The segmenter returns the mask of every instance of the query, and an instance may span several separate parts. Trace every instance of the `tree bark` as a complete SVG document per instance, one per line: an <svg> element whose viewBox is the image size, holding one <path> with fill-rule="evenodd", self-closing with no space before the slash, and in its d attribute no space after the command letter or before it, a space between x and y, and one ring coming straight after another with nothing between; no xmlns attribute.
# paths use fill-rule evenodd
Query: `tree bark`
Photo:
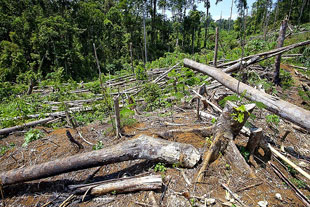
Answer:
<svg viewBox="0 0 310 207"><path fill-rule="evenodd" d="M256 105L252 104L246 106L247 112L238 112L235 108L237 106L230 102L227 102L223 111L217 122L216 127L215 125L214 139L208 151L204 153L202 166L198 173L197 178L197 182L201 182L204 173L208 165L217 159L220 153L224 154L227 148L230 144L230 148L228 152L228 157L231 158L233 157L238 158L238 164L241 165L242 157L236 148L235 144L233 143L233 139L237 136L249 116L249 112L253 110ZM233 114L237 114L239 113L243 113L244 117L242 121L240 122L234 118ZM247 165L244 159L245 164L242 164L243 167ZM235 159L229 159L233 162ZM249 167L245 168L249 170Z"/></svg>
<svg viewBox="0 0 310 207"><path fill-rule="evenodd" d="M188 59L184 59L184 65L193 69L197 71L208 75L212 77L225 86L231 90L235 92L241 92L239 93L245 92L245 98L255 101L263 103L265 105L266 109L278 115L283 118L296 124L306 129L310 132L310 112L302 108L282 100L277 97L272 96L261 91L255 89L241 82L238 88L238 83L239 81L230 76L219 69L201 64L194 61Z"/></svg>
<svg viewBox="0 0 310 207"><path fill-rule="evenodd" d="M2 172L0 175L0 179L3 185L8 185L23 182L44 178L57 175L64 173L108 164L130 160L139 159L154 160L164 162L171 164L178 163L182 166L191 168L196 165L200 158L200 154L192 145L168 141L161 139L156 139L142 134L139 138L123 142L100 150L83 153L68 157L44 163L23 168L16 169L6 172Z"/></svg>
<svg viewBox="0 0 310 207"><path fill-rule="evenodd" d="M99 75L99 79L101 88L103 91L104 89L102 81L102 75L100 66L99 61L97 55L95 43L93 43L94 54L95 56L97 66Z"/></svg>
<svg viewBox="0 0 310 207"><path fill-rule="evenodd" d="M287 19L286 19L281 22L280 32L279 30L279 36L277 42L277 48L278 48L282 47L284 42L285 36L287 25ZM280 85L281 80L280 79L280 68L281 58L281 54L280 54L276 57L275 64L274 80L274 84L276 85Z"/></svg>
<svg viewBox="0 0 310 207"><path fill-rule="evenodd" d="M132 72L134 75L134 68L133 63L133 59L132 46L132 42L130 42L130 50L131 64Z"/></svg>
<svg viewBox="0 0 310 207"><path fill-rule="evenodd" d="M123 193L132 192L140 190L157 190L161 189L162 185L163 184L161 175L148 175L150 176L136 177L131 177L109 180L105 181L96 183L92 183L84 185L81 187L77 188L74 192L75 194L79 194L84 193L89 190L89 194L92 195L97 196L113 192L119 193Z"/></svg>
<svg viewBox="0 0 310 207"><path fill-rule="evenodd" d="M116 128L115 130L117 138L120 138L121 136L121 128L120 115L119 102L119 98L118 96L114 98L114 102L115 116L115 128Z"/></svg>
<svg viewBox="0 0 310 207"><path fill-rule="evenodd" d="M206 4L205 8L206 6L206 16L205 29L204 44L204 48L206 48L207 39L208 31L208 23L209 9L209 3L210 5L209 0L206 0L205 4Z"/></svg>
<svg viewBox="0 0 310 207"><path fill-rule="evenodd" d="M218 46L219 31L218 27L216 27L215 34L215 44L214 55L214 59L213 61L214 67L217 67L217 60Z"/></svg>
<svg viewBox="0 0 310 207"><path fill-rule="evenodd" d="M55 117L50 117L36 121L30 122L25 124L12 127L1 129L0 130L0 135L3 135L8 134L15 131L34 126L41 124L42 124L46 123L55 119Z"/></svg>

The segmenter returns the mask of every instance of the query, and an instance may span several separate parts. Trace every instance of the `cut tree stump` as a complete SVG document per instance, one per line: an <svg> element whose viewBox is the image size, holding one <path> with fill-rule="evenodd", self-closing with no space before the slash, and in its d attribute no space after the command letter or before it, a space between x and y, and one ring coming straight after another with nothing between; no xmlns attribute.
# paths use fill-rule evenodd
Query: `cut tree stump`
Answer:
<svg viewBox="0 0 310 207"><path fill-rule="evenodd" d="M153 138L145 135L142 135L136 139L126 141L110 147L95 151L80 154L44 163L23 168L16 169L6 172L0 173L0 180L2 185L8 185L23 182L44 178L78 170L125 161L130 160L141 159L165 162L171 164L179 163L181 166L191 168L195 166L200 159L200 155L196 148L191 145L187 144L168 141L166 140Z"/></svg>
<svg viewBox="0 0 310 207"><path fill-rule="evenodd" d="M203 158L203 163L201 168L198 173L196 181L201 182L204 173L208 165L217 159L220 153L224 154L227 153L226 157L227 156L231 162L237 166L243 167L248 165L247 164L233 142L234 139L238 134L242 128L249 116L249 112L253 110L256 104L249 104L245 106L247 112L241 112L236 110L237 106L232 103L228 101L225 106L221 115L218 120L216 125L214 128L214 139L208 151L205 152ZM237 121L235 116L238 116L238 114L242 113L244 117L242 122ZM244 168L251 173L249 166ZM227 152L226 149L229 145L229 149ZM238 162L236 165L235 161Z"/></svg>
<svg viewBox="0 0 310 207"><path fill-rule="evenodd" d="M239 81L222 71L216 68L204 65L188 59L184 59L184 64L185 66L208 75L212 77L225 86L231 90L237 93L241 93L245 92L245 98L249 99L253 101L260 102L264 104L266 109L278 115L283 118L296 124L306 129L310 132L310 111L304 109L288 102L284 101L277 97L272 96L247 85Z"/></svg>

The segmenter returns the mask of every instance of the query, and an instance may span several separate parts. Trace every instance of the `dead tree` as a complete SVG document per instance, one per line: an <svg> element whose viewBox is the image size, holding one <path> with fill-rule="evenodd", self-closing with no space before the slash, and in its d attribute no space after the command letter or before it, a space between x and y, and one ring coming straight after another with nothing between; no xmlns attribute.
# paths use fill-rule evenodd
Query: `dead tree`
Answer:
<svg viewBox="0 0 310 207"><path fill-rule="evenodd" d="M279 30L279 36L277 42L277 48L278 48L282 47L284 42L285 36L287 25L287 19L286 19L281 22L280 32ZM280 54L276 57L275 64L274 80L274 84L276 85L279 85L281 80L280 79L280 68L281 58L281 54Z"/></svg>
<svg viewBox="0 0 310 207"><path fill-rule="evenodd" d="M0 173L1 185L8 185L23 182L44 178L78 170L130 160L141 159L151 160L165 162L171 164L178 163L182 166L191 168L195 166L200 159L200 154L192 145L181 143L173 142L161 139L156 139L142 134L139 138L123 142L100 150L83 153L60 159L51 161L44 163L23 168L16 169L6 172Z"/></svg>
<svg viewBox="0 0 310 207"><path fill-rule="evenodd" d="M245 170L252 173L249 167L244 159L238 150L233 141L240 131L245 123L249 116L249 112L253 110L256 104L251 104L246 106L246 111L244 112L238 111L236 105L228 101L223 111L217 122L216 127L215 125L214 139L209 149L204 153L202 166L198 173L196 181L201 182L204 173L208 165L217 159L220 153L225 155L232 164L238 163L239 167L238 168L243 171ZM236 119L239 115L244 116L243 120Z"/></svg>
<svg viewBox="0 0 310 207"><path fill-rule="evenodd" d="M104 89L102 81L102 75L99 62L97 55L95 43L93 43L93 45L94 53L97 65L99 76L100 85L102 90L104 91Z"/></svg>
<svg viewBox="0 0 310 207"><path fill-rule="evenodd" d="M277 97L272 96L247 85L241 82L238 85L239 81L224 72L219 69L201 64L189 59L184 59L184 65L197 71L208 75L212 77L225 86L231 90L235 92L245 93L245 98L255 101L260 102L264 104L266 109L278 115L283 118L296 124L310 131L310 111L304 109L288 102L284 101Z"/></svg>
<svg viewBox="0 0 310 207"><path fill-rule="evenodd" d="M115 116L115 129L116 135L119 139L121 136L121 126L120 115L119 100L119 96L117 96L114 98L114 102Z"/></svg>
<svg viewBox="0 0 310 207"><path fill-rule="evenodd" d="M214 58L213 63L214 67L217 67L217 60L218 46L219 32L218 26L217 28L216 26L215 35L215 45L214 54Z"/></svg>

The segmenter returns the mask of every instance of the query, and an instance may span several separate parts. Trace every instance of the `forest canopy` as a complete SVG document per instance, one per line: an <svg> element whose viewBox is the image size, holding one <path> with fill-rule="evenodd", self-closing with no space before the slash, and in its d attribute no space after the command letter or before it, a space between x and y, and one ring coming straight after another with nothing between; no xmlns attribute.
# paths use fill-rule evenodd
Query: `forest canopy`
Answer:
<svg viewBox="0 0 310 207"><path fill-rule="evenodd" d="M147 60L151 61L163 56L167 52L204 53L214 48L214 29L217 25L222 31L228 30L232 40L229 45L230 49L239 46L237 40L240 36L242 22L240 16L236 21L221 19L214 21L209 13L210 1L204 0L205 11L198 11L196 5L202 1L169 0L148 0L144 1L134 0L123 0L117 1L107 0L1 0L0 8L0 80L13 82L25 80L25 76L43 78L54 73L63 73L65 78L71 78L75 80L90 80L98 76L93 44L96 46L99 62L103 73L111 73L123 69L130 69L130 52L132 44L132 53L135 66L143 64L145 60L143 29L143 16L145 20L147 51ZM290 23L294 25L299 25L310 21L310 0L278 0L274 2L270 0L257 0L253 5L251 14L245 14L245 29L246 35L261 33L267 28L278 28L279 22L288 16ZM166 17L169 10L171 17Z"/></svg>

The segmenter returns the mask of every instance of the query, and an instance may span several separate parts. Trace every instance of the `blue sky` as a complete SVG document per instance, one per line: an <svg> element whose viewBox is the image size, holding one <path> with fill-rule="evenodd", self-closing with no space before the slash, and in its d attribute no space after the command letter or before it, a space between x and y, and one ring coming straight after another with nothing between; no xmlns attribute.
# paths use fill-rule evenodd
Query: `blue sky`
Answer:
<svg viewBox="0 0 310 207"><path fill-rule="evenodd" d="M222 11L222 18L225 19L229 19L230 15L231 5L231 0L224 0L216 5L215 4L216 0L210 0L211 4L210 8L210 12L213 19L216 20L220 19L221 13ZM238 16L238 12L234 1L234 4L232 14L232 19L236 19ZM256 1L254 0L247 0L249 15L250 13L252 8L252 4ZM198 6L197 10L205 12L206 11L203 3L201 3L196 6Z"/></svg>

